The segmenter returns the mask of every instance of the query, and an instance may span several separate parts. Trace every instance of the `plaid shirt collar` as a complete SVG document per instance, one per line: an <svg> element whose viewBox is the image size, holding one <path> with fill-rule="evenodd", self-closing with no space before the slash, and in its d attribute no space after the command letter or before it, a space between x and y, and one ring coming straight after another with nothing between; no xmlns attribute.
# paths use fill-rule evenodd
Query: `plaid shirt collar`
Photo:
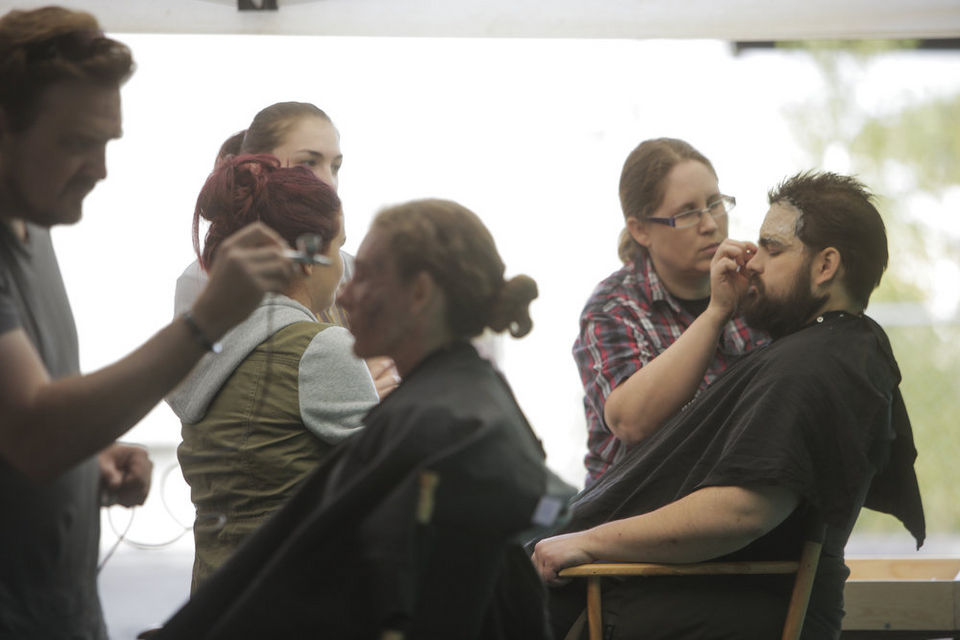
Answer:
<svg viewBox="0 0 960 640"><path fill-rule="evenodd" d="M675 313L687 313L672 294L666 288L656 271L649 254L645 251L630 264L632 284L643 294L638 299L650 300L651 304L662 303L668 304Z"/></svg>

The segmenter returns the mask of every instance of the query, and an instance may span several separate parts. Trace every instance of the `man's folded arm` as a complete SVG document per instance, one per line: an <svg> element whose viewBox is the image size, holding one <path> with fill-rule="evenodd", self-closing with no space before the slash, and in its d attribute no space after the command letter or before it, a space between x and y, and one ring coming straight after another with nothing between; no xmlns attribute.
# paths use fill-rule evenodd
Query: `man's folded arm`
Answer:
<svg viewBox="0 0 960 640"><path fill-rule="evenodd" d="M767 533L787 518L799 504L799 495L783 487L767 486L761 487L715 486L700 489L681 499L648 513L609 522L586 530L545 539L536 545L533 560L542 577L549 582L557 582L557 572L566 567L589 562L618 561L684 563L704 561L734 552Z"/></svg>

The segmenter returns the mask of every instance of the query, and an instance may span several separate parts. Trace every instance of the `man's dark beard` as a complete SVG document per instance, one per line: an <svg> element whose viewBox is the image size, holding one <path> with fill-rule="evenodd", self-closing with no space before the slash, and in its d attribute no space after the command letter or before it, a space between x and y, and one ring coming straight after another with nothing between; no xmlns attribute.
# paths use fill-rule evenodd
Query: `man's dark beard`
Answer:
<svg viewBox="0 0 960 640"><path fill-rule="evenodd" d="M753 279L751 283L756 287L757 293L747 298L744 302L742 308L745 320L751 328L768 332L774 340L790 334L802 328L827 300L829 295L817 296L811 292L811 278L809 264L804 264L800 269L794 285L783 299L776 299L765 295L763 286L758 279Z"/></svg>

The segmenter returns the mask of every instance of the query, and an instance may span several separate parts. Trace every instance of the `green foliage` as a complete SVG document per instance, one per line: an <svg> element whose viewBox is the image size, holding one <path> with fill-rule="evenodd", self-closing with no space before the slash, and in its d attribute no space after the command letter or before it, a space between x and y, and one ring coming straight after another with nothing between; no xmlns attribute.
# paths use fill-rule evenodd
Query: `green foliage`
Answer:
<svg viewBox="0 0 960 640"><path fill-rule="evenodd" d="M918 285L902 278L898 278L895 274L889 274L881 281L881 285L875 290L870 299L870 303L876 303L909 302L916 303L924 301L927 297L926 292Z"/></svg>
<svg viewBox="0 0 960 640"><path fill-rule="evenodd" d="M923 224L903 221L901 209L894 203L887 202L878 202L878 208L884 216L888 237L888 247L890 252L889 267L878 288L871 296L871 302L900 303L923 303L929 298L929 280L925 280L919 275L929 271L928 240L930 232Z"/></svg>
<svg viewBox="0 0 960 640"><path fill-rule="evenodd" d="M928 530L932 532L960 531L960 438L956 437L960 429L960 414L957 410L960 397L960 326L890 327L887 331L901 368L903 380L901 388L912 422L918 454L916 468L926 513ZM903 531L901 525L892 518L864 510L854 531Z"/></svg>
<svg viewBox="0 0 960 640"><path fill-rule="evenodd" d="M825 41L786 45L811 57L821 73L823 90L807 100L783 109L800 148L808 155L811 167L823 167L830 148L842 145L849 155L852 171L879 194L878 207L884 216L890 239L891 267L874 299L885 302L923 302L930 296L930 281L922 274L929 273L932 262L946 251L960 259L960 247L936 246L935 233L924 220L908 217L906 209L908 198L922 191L938 197L947 187L960 185L960 125L957 121L960 110L960 94L912 103L892 113L866 112L856 101L854 88L862 81L871 62L886 52L912 47L914 43L901 41ZM910 174L906 187L896 191L890 185L901 182L889 178L897 168Z"/></svg>
<svg viewBox="0 0 960 640"><path fill-rule="evenodd" d="M891 92L901 91L898 109L884 111L878 107L867 110L856 102L854 90L873 61L888 51L913 46L903 42L821 42L788 45L813 59L822 74L823 92L784 111L800 147L808 154L812 167L823 167L830 150L840 143L850 156L851 171L882 196L877 201L887 227L891 255L890 266L880 287L872 296L872 302L927 302L931 293L933 261L944 258L960 260L960 243L948 241L926 217L907 210L908 203L922 193L935 201L949 189L960 186L960 94L907 98L905 88L890 87ZM916 465L930 532L960 531L960 388L960 325L887 327L904 378L901 386L912 420L919 457ZM864 510L855 532L883 532L904 531L896 519Z"/></svg>
<svg viewBox="0 0 960 640"><path fill-rule="evenodd" d="M960 100L960 93L910 106L896 113L866 119L858 134L851 142L850 149L870 172L881 176L885 167L893 162L909 167L915 179L917 189L937 194L948 187L960 185Z"/></svg>

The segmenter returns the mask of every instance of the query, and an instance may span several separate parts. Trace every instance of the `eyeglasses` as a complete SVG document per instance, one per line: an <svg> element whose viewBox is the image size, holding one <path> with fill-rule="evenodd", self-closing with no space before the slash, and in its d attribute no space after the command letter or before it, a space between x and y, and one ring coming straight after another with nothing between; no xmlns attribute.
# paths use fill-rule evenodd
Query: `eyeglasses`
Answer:
<svg viewBox="0 0 960 640"><path fill-rule="evenodd" d="M706 208L690 210L679 213L671 217L648 217L645 220L679 229L691 227L699 224L704 213L709 213L716 220L725 216L736 207L736 201L735 197L724 195L719 195L717 199L709 203Z"/></svg>

